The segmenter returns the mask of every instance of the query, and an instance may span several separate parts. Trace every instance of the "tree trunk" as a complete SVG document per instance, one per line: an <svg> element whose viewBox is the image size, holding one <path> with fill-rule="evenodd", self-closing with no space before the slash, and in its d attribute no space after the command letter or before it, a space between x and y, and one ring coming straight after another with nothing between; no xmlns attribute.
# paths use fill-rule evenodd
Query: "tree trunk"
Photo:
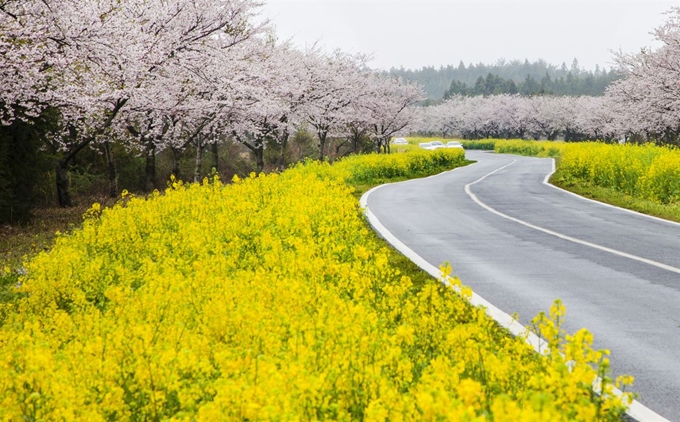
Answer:
<svg viewBox="0 0 680 422"><path fill-rule="evenodd" d="M173 165L171 173L175 178L179 180L180 178L180 167L179 163L180 155L180 151L173 147L171 147L173 161Z"/></svg>
<svg viewBox="0 0 680 422"><path fill-rule="evenodd" d="M256 172L258 175L264 171L264 147L263 143L259 143L256 148L254 152L255 152L256 160Z"/></svg>
<svg viewBox="0 0 680 422"><path fill-rule="evenodd" d="M58 203L60 207L72 207L72 202L70 192L70 182L68 172L68 162L62 159L57 163L56 170L56 184Z"/></svg>
<svg viewBox="0 0 680 422"><path fill-rule="evenodd" d="M145 188L146 192L150 192L157 189L156 178L155 155L156 150L155 146L152 142L148 142L146 147L146 151L145 180Z"/></svg>
<svg viewBox="0 0 680 422"><path fill-rule="evenodd" d="M218 146L217 142L215 142L211 144L211 153L213 160L213 166L214 170L218 175L219 173L219 155Z"/></svg>
<svg viewBox="0 0 680 422"><path fill-rule="evenodd" d="M287 132L282 136L281 141L281 149L280 151L278 167L280 171L284 171L286 167L286 161L285 156L287 148L289 136Z"/></svg>
<svg viewBox="0 0 680 422"><path fill-rule="evenodd" d="M113 110L110 111L106 120L95 131L92 135L87 137L74 145L72 149L58 162L56 170L56 182L58 202L60 207L68 207L72 206L72 202L70 194L68 173L69 165L69 161L75 160L76 155L84 148L90 144L98 135L103 134L105 130L109 128L120 110L127 103L128 99L118 99ZM69 136L73 142L77 142L78 134L74 126L69 125ZM114 167L114 175L115 173L115 165Z"/></svg>
<svg viewBox="0 0 680 422"><path fill-rule="evenodd" d="M324 161L324 152L326 148L326 146L327 132L320 132L319 134L318 132L319 142L319 161Z"/></svg>
<svg viewBox="0 0 680 422"><path fill-rule="evenodd" d="M108 177L109 185L109 196L113 198L117 198L119 194L118 177L115 164L115 160L111 150L111 146L109 140L103 143L105 155L107 162Z"/></svg>
<svg viewBox="0 0 680 422"><path fill-rule="evenodd" d="M198 138L196 145L195 169L194 176L194 182L197 183L201 181L201 177L202 159L203 148L202 141Z"/></svg>
<svg viewBox="0 0 680 422"><path fill-rule="evenodd" d="M350 132L352 133L351 140L352 145L351 150L354 154L358 154L359 144L361 137L362 133L358 130L354 129Z"/></svg>

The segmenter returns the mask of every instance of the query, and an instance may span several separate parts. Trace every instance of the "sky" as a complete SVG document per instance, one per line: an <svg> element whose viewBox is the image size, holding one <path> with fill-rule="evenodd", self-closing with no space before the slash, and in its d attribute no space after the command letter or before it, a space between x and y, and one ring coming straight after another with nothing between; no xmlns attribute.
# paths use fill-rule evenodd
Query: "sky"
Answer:
<svg viewBox="0 0 680 422"><path fill-rule="evenodd" d="M583 69L593 70L597 66L609 68L614 66L613 51L636 52L643 47L659 47L650 32L667 20L664 13L674 6L680 6L680 1L649 0L645 1L561 0L524 1L506 0L405 0L397 1L375 0L265 0L261 15L270 19L280 40L291 39L299 48L318 43L329 51L338 48L346 52L369 54L372 58L368 66L378 69L400 68L419 69L425 66L440 66L476 63L494 64L500 59L534 61L541 58L554 65L565 63L570 67L575 57Z"/></svg>

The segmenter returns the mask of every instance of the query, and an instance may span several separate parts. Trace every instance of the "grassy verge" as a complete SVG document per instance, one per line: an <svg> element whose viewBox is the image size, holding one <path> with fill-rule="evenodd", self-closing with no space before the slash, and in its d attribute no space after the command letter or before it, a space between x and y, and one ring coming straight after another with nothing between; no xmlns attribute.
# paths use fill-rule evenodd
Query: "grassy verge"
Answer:
<svg viewBox="0 0 680 422"><path fill-rule="evenodd" d="M113 200L109 198L97 198L93 197L83 201L70 208L48 207L35 210L33 219L30 223L21 225L0 225L0 303L6 303L20 297L15 288L23 271L23 263L39 253L50 249L54 243L57 233L67 233L82 226L83 220L82 216L92 203L97 202L105 204L113 204Z"/></svg>
<svg viewBox="0 0 680 422"><path fill-rule="evenodd" d="M558 168L555 174L551 178L549 182L556 186L584 197L608 204L676 222L680 222L680 204L662 204L652 201L634 197L614 189L599 186L586 180L567 180Z"/></svg>
<svg viewBox="0 0 680 422"><path fill-rule="evenodd" d="M35 216L31 223L24 225L8 225L0 226L0 261L3 267L8 267L13 269L20 268L24 259L48 248L53 243L56 232L68 232L82 223L82 215L89 208L90 204L67 208L47 208L39 209L35 212Z"/></svg>
<svg viewBox="0 0 680 422"><path fill-rule="evenodd" d="M496 142L496 140L491 139L489 140L467 140L461 141L465 149L474 150L494 150Z"/></svg>

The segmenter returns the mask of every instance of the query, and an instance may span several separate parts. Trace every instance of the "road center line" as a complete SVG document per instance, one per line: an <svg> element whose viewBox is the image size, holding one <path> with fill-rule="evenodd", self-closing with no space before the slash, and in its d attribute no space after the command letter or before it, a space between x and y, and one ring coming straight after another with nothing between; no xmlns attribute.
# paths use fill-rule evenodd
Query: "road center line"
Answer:
<svg viewBox="0 0 680 422"><path fill-rule="evenodd" d="M508 220L512 221L538 231L578 244L593 248L619 256L640 262L678 274L680 274L680 269L672 266L617 250L582 240L547 229L535 225L503 213L491 207L480 200L471 190L471 186L475 185L490 176L514 164L518 160L513 160L512 162L497 169L483 176L475 181L465 185L465 192L470 198L480 206L490 212Z"/></svg>

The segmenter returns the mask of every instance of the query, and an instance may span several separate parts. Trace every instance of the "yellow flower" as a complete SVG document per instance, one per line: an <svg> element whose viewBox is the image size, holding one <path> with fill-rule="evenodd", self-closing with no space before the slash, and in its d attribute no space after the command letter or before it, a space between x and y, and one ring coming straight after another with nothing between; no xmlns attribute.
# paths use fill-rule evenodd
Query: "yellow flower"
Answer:
<svg viewBox="0 0 680 422"><path fill-rule="evenodd" d="M521 338L513 338L452 289L433 278L419 285L393 268L388 250L370 233L354 196L344 182L353 178L389 177L432 166L439 160L454 165L463 161L459 152L353 156L334 165L310 162L274 175L253 176L224 185L218 183L186 184L171 178L172 188L146 199L128 196L125 203L103 211L97 203L92 208L101 218L87 220L81 229L58 238L53 249L30 260L20 281L26 295L16 303L1 307L3 318L0 333L0 419L38 419L127 420L131 419L262 420L423 420L566 420L560 415L590 415L596 405L602 420L616 420L626 405L610 394L593 401L589 389L603 353L592 349L592 337L585 331L567 337L560 325L566 311L559 305L537 320L555 352L547 357L537 357ZM570 366L558 352L566 353L574 363ZM450 266L442 265L442 273L450 274ZM449 280L465 292L458 279Z"/></svg>

